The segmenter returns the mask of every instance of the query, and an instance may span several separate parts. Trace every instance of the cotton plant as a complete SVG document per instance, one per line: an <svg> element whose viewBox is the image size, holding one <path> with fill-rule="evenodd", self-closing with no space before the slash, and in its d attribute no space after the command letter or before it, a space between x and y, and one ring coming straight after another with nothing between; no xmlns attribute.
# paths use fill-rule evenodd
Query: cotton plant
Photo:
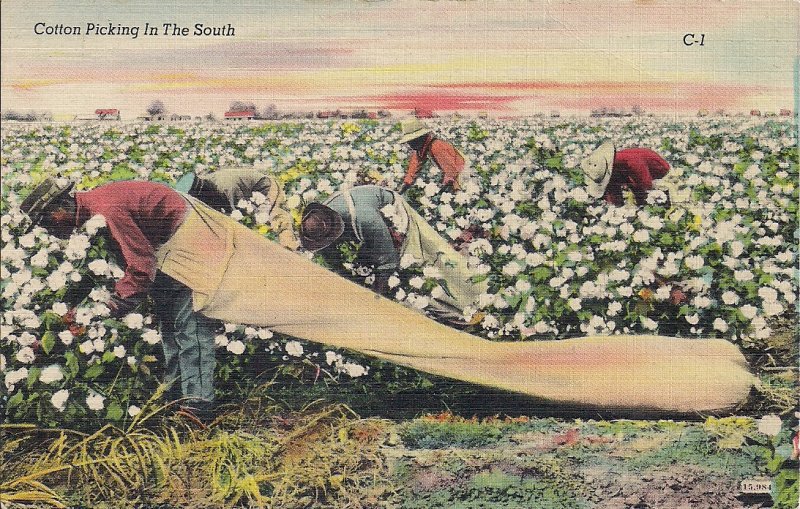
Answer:
<svg viewBox="0 0 800 509"><path fill-rule="evenodd" d="M663 334L692 337L717 336L750 348L760 348L773 331L775 320L788 318L797 303L797 153L791 124L743 119L697 119L675 122L654 118L618 119L532 119L455 121L431 118L430 128L468 155L471 173L459 192L440 189L441 176L435 167L423 173L404 197L437 231L460 249L489 288L465 313L465 318L481 313L485 318L470 331L491 339L551 339L592 334ZM42 179L54 174L73 179L81 190L113 180L134 179L172 183L186 173L213 171L223 166L266 166L285 188L287 204L297 221L305 204L364 183L379 183L398 190L409 152L394 121L323 121L314 119L287 123L244 124L198 123L187 125L3 125L0 159L3 187L0 223L3 312L0 322L0 369L7 412L36 416L53 423L78 419L121 420L138 414L158 380L160 339L152 313L147 308L121 320L109 321L104 305L120 272L98 243L102 226L91 222L68 241L59 241L40 229L23 233L18 203ZM618 147L645 146L660 152L670 163L688 199L667 206L662 191L651 192L645 207L613 207L588 198L578 163L605 139L614 139ZM369 366L313 344L231 323L218 332L216 342L220 369L231 373L258 355L270 355L277 365L319 367L335 376L369 378ZM405 259L389 282L389 297L425 313L442 288L431 268ZM239 203L233 218L268 236L262 204L257 197ZM62 300L67 291L90 279L95 283L84 301L74 311ZM353 279L369 285L370 269L351 265Z"/></svg>

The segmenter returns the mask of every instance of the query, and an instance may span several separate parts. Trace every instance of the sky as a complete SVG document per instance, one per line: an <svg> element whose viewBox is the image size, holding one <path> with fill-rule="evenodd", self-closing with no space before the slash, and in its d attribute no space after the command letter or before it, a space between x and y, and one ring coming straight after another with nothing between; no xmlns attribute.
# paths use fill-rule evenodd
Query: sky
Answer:
<svg viewBox="0 0 800 509"><path fill-rule="evenodd" d="M228 1L222 8L209 1L99 0L43 1L4 0L2 9L0 95L1 110L48 110L58 117L91 113L98 108L119 108L126 119L141 115L152 100L161 99L170 112L198 115L213 112L220 117L233 100L252 102L261 108L273 103L282 111L313 111L323 109L387 109L400 113L417 107L442 112L485 112L499 116L527 115L540 112L585 113L598 108L630 109L634 106L658 113L690 113L703 109L736 112L757 108L767 112L794 107L793 73L800 37L800 1L582 1L394 0L372 1ZM191 36L197 23L207 27L233 26L234 36ZM139 28L138 35L87 33L88 25ZM80 28L81 35L35 34L58 25ZM164 22L189 28L190 36L163 35ZM144 35L145 24L156 27L159 35Z"/></svg>

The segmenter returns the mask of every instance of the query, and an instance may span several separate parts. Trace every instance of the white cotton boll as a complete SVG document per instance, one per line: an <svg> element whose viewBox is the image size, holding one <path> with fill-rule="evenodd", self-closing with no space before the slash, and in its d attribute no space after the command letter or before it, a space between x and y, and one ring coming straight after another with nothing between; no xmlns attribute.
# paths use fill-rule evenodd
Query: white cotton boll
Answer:
<svg viewBox="0 0 800 509"><path fill-rule="evenodd" d="M96 234L98 230L106 226L106 221L104 216L98 214L89 219L84 225L84 227L88 235L92 236Z"/></svg>
<svg viewBox="0 0 800 509"><path fill-rule="evenodd" d="M92 273L102 276L106 275L110 273L110 269L108 263L104 260L98 259L91 262L87 266Z"/></svg>
<svg viewBox="0 0 800 509"><path fill-rule="evenodd" d="M643 317L641 321L642 321L642 323L643 327L649 330L656 330L658 326L657 322L656 322L648 317Z"/></svg>
<svg viewBox="0 0 800 509"><path fill-rule="evenodd" d="M32 257L30 261L31 265L35 267L43 268L47 266L49 261L49 255L46 249L42 249L37 252L37 254Z"/></svg>
<svg viewBox="0 0 800 509"><path fill-rule="evenodd" d="M240 221L244 216L240 210L236 209L230 213L230 217L234 220L236 221Z"/></svg>
<svg viewBox="0 0 800 509"><path fill-rule="evenodd" d="M67 278L65 277L63 272L52 272L47 278L47 287L56 292L63 288L67 283Z"/></svg>
<svg viewBox="0 0 800 509"><path fill-rule="evenodd" d="M85 355L89 355L94 352L94 345L92 341L93 340L86 340L79 345L79 351Z"/></svg>
<svg viewBox="0 0 800 509"><path fill-rule="evenodd" d="M326 363L329 365L332 365L342 360L342 356L341 355L331 351L327 351L325 354Z"/></svg>
<svg viewBox="0 0 800 509"><path fill-rule="evenodd" d="M226 345L226 350L236 355L240 355L244 353L245 349L245 346L243 342L239 340L235 340L230 342Z"/></svg>
<svg viewBox="0 0 800 509"><path fill-rule="evenodd" d="M756 316L757 312L757 308L749 304L745 304L739 308L740 311L745 318L752 320Z"/></svg>
<svg viewBox="0 0 800 509"><path fill-rule="evenodd" d="M66 403L69 397L69 391L65 389L61 389L52 395L50 401L53 406L60 412L65 411Z"/></svg>
<svg viewBox="0 0 800 509"><path fill-rule="evenodd" d="M35 359L35 354L32 348L27 346L17 351L16 359L20 362L26 364L32 363Z"/></svg>
<svg viewBox="0 0 800 509"><path fill-rule="evenodd" d="M58 381L62 380L64 377L62 369L59 365L54 364L44 368L40 373L39 379L42 383L49 384Z"/></svg>
<svg viewBox="0 0 800 509"><path fill-rule="evenodd" d="M697 255L693 255L685 258L684 262L689 270L698 270L704 266L704 260L701 256Z"/></svg>
<svg viewBox="0 0 800 509"><path fill-rule="evenodd" d="M367 369L363 366L353 363L344 363L340 368L341 371L347 374L351 377L355 378L363 376L367 374Z"/></svg>
<svg viewBox="0 0 800 509"><path fill-rule="evenodd" d="M160 343L162 339L160 334L157 330L149 329L144 329L141 337L143 341L147 343L152 345Z"/></svg>
<svg viewBox="0 0 800 509"><path fill-rule="evenodd" d="M699 322L699 315L696 313L692 315L686 315L685 318L688 323L692 325L697 325Z"/></svg>
<svg viewBox="0 0 800 509"><path fill-rule="evenodd" d="M406 292L401 288L399 288L395 295L395 299L399 301L401 301L405 299L406 297Z"/></svg>
<svg viewBox="0 0 800 509"><path fill-rule="evenodd" d="M93 391L91 394L86 397L86 403L87 407L91 410L98 411L103 409L104 405L105 397Z"/></svg>
<svg viewBox="0 0 800 509"><path fill-rule="evenodd" d="M431 291L431 296L433 299L440 300L444 299L448 296L444 290L441 286L435 286Z"/></svg>
<svg viewBox="0 0 800 509"><path fill-rule="evenodd" d="M137 313L130 313L124 317L122 321L128 328L133 329L141 329L144 325L144 318L141 314Z"/></svg>
<svg viewBox="0 0 800 509"><path fill-rule="evenodd" d="M124 346L122 345L116 345L113 350L113 355L114 353L115 357L120 358L124 357L126 354L126 350Z"/></svg>
<svg viewBox="0 0 800 509"><path fill-rule="evenodd" d="M622 309L622 304L616 301L614 301L609 304L607 312L608 316L616 316Z"/></svg>
<svg viewBox="0 0 800 509"><path fill-rule="evenodd" d="M729 328L729 327L726 321L720 318L716 318L713 323L713 328L723 333L727 332Z"/></svg>
<svg viewBox="0 0 800 509"><path fill-rule="evenodd" d="M62 302L55 302L51 308L52 312L60 316L67 314L68 310L68 308L66 304Z"/></svg>
<svg viewBox="0 0 800 509"><path fill-rule="evenodd" d="M95 352L99 352L101 353L105 351L105 341L101 338L97 338L92 341L93 347Z"/></svg>
<svg viewBox="0 0 800 509"><path fill-rule="evenodd" d="M5 378L4 380L6 388L11 392L12 392L15 385L21 381L27 379L29 373L27 367L23 367L16 370L10 371L5 374Z"/></svg>
<svg viewBox="0 0 800 509"><path fill-rule="evenodd" d="M731 256L735 258L739 257L744 251L744 246L742 242L738 241L733 241L729 243L729 248Z"/></svg>
<svg viewBox="0 0 800 509"><path fill-rule="evenodd" d="M296 195L292 194L294 195L289 196L286 201L285 204L287 208L291 210L293 209L297 209L299 208L301 204L301 200L300 196Z"/></svg>
<svg viewBox="0 0 800 509"><path fill-rule="evenodd" d="M127 412L130 417L136 417L141 412L141 408L135 405L130 405Z"/></svg>
<svg viewBox="0 0 800 509"><path fill-rule="evenodd" d="M740 299L738 295L731 291L725 291L721 297L723 302L727 305L734 305L738 303Z"/></svg>
<svg viewBox="0 0 800 509"><path fill-rule="evenodd" d="M294 357L299 357L303 355L304 350L302 344L296 341L290 341L285 346L287 354Z"/></svg>
<svg viewBox="0 0 800 509"><path fill-rule="evenodd" d="M761 287L758 291L758 296L764 300L765 302L769 302L776 301L778 297L778 293L775 289L768 287Z"/></svg>
<svg viewBox="0 0 800 509"><path fill-rule="evenodd" d="M414 308L422 310L428 307L430 302L428 297L422 296L414 296L413 300L409 297L411 303Z"/></svg>
<svg viewBox="0 0 800 509"><path fill-rule="evenodd" d="M220 334L215 336L214 340L215 346L220 347L226 346L229 344L229 340L226 335Z"/></svg>
<svg viewBox="0 0 800 509"><path fill-rule="evenodd" d="M422 277L418 276L414 276L409 280L409 284L412 288L419 289L422 287L425 281Z"/></svg>

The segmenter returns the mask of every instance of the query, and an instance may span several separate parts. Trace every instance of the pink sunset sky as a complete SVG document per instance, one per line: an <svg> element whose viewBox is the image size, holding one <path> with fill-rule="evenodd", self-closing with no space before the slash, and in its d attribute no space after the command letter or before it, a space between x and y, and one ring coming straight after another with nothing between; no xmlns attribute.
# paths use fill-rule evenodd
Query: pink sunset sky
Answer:
<svg viewBox="0 0 800 509"><path fill-rule="evenodd" d="M209 1L117 1L79 0L65 2L36 0L2 5L2 110L50 110L56 117L90 113L97 108L119 108L126 119L141 115L152 100L161 99L172 112L187 114L222 113L234 99L292 111L343 108L388 109L399 112L418 107L436 111L487 112L494 115L523 115L541 112L588 113L591 109L639 107L661 113L690 113L700 109L736 111L794 109L793 69L798 53L799 2L787 1L483 1L418 0L338 1L226 2L222 8ZM160 28L167 22L194 29L196 22L213 27L232 25L236 35L229 37L143 35L145 23ZM139 27L139 36L85 34L87 24ZM37 26L79 26L82 35L36 35ZM685 34L705 35L703 44L684 45Z"/></svg>

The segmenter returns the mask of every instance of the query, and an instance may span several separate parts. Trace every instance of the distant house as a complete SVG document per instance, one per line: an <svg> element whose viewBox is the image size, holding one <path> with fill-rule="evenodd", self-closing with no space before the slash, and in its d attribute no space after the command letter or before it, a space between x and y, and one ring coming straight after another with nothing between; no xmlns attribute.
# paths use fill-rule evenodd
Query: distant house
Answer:
<svg viewBox="0 0 800 509"><path fill-rule="evenodd" d="M760 110L756 109L752 109L750 112L751 117L752 116L756 116L760 117L761 115L761 114Z"/></svg>
<svg viewBox="0 0 800 509"><path fill-rule="evenodd" d="M792 115L792 111L789 109L781 108L779 114L780 116L785 117L783 116L787 117Z"/></svg>
<svg viewBox="0 0 800 509"><path fill-rule="evenodd" d="M698 117L705 117L709 116L709 110L705 109L700 109L697 114Z"/></svg>
<svg viewBox="0 0 800 509"><path fill-rule="evenodd" d="M228 111L224 113L224 119L227 121L242 121L253 120L256 115L255 111L249 110L243 111Z"/></svg>
<svg viewBox="0 0 800 509"><path fill-rule="evenodd" d="M378 118L378 116L377 112L368 112L367 114L367 118L373 120Z"/></svg>
<svg viewBox="0 0 800 509"><path fill-rule="evenodd" d="M121 117L119 109L95 109L95 118L98 120L120 120Z"/></svg>
<svg viewBox="0 0 800 509"><path fill-rule="evenodd" d="M170 122L171 121L189 121L192 119L191 115L181 115L174 113L169 117Z"/></svg>

